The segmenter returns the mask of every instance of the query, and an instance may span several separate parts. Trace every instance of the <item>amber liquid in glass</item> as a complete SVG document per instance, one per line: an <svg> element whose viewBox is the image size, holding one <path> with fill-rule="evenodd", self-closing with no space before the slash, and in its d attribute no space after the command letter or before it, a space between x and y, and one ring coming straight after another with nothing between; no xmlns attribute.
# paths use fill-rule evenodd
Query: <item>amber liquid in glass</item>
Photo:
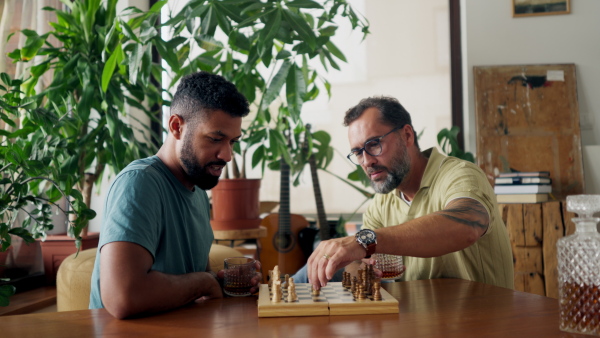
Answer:
<svg viewBox="0 0 600 338"><path fill-rule="evenodd" d="M564 283L561 290L561 302L559 303L560 319L560 329L566 331L591 334L600 335L600 285L588 285L584 284L581 286L575 283Z"/></svg>
<svg viewBox="0 0 600 338"><path fill-rule="evenodd" d="M382 278L386 279L389 278L396 278L402 275L399 272L395 271L383 271L382 274Z"/></svg>

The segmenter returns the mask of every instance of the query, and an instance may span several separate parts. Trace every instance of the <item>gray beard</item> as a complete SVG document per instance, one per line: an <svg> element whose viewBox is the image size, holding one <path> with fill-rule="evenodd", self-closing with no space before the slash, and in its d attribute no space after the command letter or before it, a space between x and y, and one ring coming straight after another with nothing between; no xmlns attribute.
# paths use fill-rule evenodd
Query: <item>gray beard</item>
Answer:
<svg viewBox="0 0 600 338"><path fill-rule="evenodd" d="M393 159L391 165L391 170L383 166L376 166L372 168L375 170L382 170L387 172L387 176L383 182L379 182L371 181L371 185L375 192L382 194L386 194L392 191L398 187L402 182L405 177L408 173L410 169L410 158L406 150L404 150L400 157Z"/></svg>

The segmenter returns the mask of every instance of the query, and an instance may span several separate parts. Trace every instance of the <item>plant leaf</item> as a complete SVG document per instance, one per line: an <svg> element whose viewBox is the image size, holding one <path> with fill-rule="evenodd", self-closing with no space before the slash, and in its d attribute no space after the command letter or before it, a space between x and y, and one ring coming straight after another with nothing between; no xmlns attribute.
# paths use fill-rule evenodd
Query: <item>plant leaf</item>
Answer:
<svg viewBox="0 0 600 338"><path fill-rule="evenodd" d="M103 92L106 93L111 79L114 73L115 68L118 62L121 62L123 58L122 51L122 47L121 43L118 43L115 50L111 54L104 67L102 74L102 82L101 87Z"/></svg>

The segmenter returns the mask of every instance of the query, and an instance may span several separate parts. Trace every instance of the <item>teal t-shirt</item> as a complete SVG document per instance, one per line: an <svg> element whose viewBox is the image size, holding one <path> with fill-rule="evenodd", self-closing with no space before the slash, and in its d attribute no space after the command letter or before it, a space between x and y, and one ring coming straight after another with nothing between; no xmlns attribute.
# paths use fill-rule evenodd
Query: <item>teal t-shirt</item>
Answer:
<svg viewBox="0 0 600 338"><path fill-rule="evenodd" d="M210 224L209 203L207 193L197 187L192 191L188 190L169 170L157 156L134 161L119 173L111 185L107 194L98 250L104 245L116 241L124 241L136 243L148 250L154 260L152 270L175 275L201 271L205 271L208 264L209 253L214 237ZM100 251L98 251L91 280L90 308L102 308L100 289Z"/></svg>

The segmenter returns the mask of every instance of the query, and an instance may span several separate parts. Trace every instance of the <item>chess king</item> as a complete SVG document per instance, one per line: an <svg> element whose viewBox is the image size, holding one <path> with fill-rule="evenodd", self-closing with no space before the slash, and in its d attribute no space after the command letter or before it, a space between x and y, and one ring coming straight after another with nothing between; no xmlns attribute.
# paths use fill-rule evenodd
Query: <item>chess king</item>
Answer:
<svg viewBox="0 0 600 338"><path fill-rule="evenodd" d="M347 158L354 164L360 165L367 175L376 194L363 216L363 226L356 236L337 238L321 242L307 261L307 265L294 276L297 282L308 280L316 288L323 287L345 267L349 270L355 270L361 260L368 260L372 253L384 253L403 256L406 270L401 280L413 280L439 278L461 278L513 289L513 259L507 231L499 215L494 191L482 170L472 163L443 155L434 147L421 152L409 112L393 97L371 97L362 100L345 113L344 123L348 128L348 137L351 150Z"/></svg>

